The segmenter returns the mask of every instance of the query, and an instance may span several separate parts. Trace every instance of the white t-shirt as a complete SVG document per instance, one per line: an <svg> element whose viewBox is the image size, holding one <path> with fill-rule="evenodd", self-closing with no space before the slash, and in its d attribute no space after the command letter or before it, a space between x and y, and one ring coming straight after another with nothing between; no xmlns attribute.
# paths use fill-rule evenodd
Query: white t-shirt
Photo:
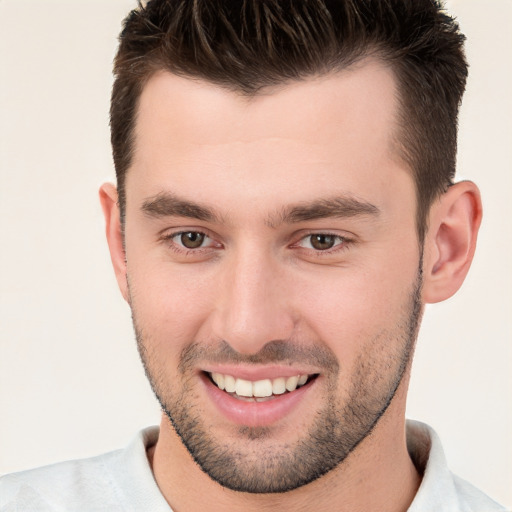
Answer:
<svg viewBox="0 0 512 512"><path fill-rule="evenodd" d="M0 478L0 512L95 512L140 511L157 512L173 512L158 488L146 457L146 447L153 445L158 438L158 427L151 427L139 432L127 448L91 458L64 462L44 467L12 474ZM408 512L502 512L506 510L467 482L452 474L448 468L439 438L431 428L419 422L407 421L408 449L416 465L423 474L422 483Z"/></svg>

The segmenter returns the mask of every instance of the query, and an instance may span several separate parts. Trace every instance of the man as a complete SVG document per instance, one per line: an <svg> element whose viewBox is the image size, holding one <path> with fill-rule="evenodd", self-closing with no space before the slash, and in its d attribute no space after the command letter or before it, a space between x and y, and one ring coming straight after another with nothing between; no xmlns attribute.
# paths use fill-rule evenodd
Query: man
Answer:
<svg viewBox="0 0 512 512"><path fill-rule="evenodd" d="M195 510L206 507L211 510L502 510L497 504L447 470L438 438L426 425L404 422L405 399L415 341L424 304L448 299L461 286L472 259L482 212L478 190L472 182L454 183L457 111L467 75L458 26L431 1L406 2L150 2L127 17L116 62L110 122L118 188L105 184L100 192L113 264L122 294L131 306L140 354L149 379L164 412L160 430L146 430L128 450L5 478L2 490L7 507L37 510Z"/></svg>

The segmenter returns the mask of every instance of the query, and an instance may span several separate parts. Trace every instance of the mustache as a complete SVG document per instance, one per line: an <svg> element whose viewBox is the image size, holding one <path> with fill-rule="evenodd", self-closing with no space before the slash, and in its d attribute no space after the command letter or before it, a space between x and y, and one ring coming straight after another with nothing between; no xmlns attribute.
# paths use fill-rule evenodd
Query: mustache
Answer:
<svg viewBox="0 0 512 512"><path fill-rule="evenodd" d="M181 351L178 369L183 373L189 369L197 366L198 362L206 362L220 364L245 364L249 365L280 364L292 365L297 363L311 365L333 372L339 372L339 362L331 350L323 345L306 346L295 342L284 340L271 341L264 345L257 354L242 354L233 349L226 340L221 340L214 345L210 344L195 342L187 346Z"/></svg>

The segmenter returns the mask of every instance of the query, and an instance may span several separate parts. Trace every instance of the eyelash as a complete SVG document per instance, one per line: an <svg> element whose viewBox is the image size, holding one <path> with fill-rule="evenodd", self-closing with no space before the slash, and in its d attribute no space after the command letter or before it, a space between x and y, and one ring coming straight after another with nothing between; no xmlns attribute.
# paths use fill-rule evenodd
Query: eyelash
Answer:
<svg viewBox="0 0 512 512"><path fill-rule="evenodd" d="M185 247L174 241L175 238L180 236L184 234L191 233L202 235L207 238L213 241L213 238L203 231L197 230L184 230L167 234L160 237L160 241L166 242L170 249L179 254L184 255L200 254L205 250L209 249L209 247L204 247L202 246L194 249Z"/></svg>
<svg viewBox="0 0 512 512"><path fill-rule="evenodd" d="M299 240L290 246L315 255L317 257L321 257L325 255L329 255L347 250L350 245L354 243L353 239L330 232L316 231L312 231L301 236ZM205 232L200 230L182 230L161 236L160 240L166 243L170 249L177 253L185 256L202 254L204 251L213 248L206 246L201 246L197 248L187 248L180 244L174 241L175 238L185 234L191 233L201 235L213 241L215 240ZM313 248L303 248L300 243L313 236L322 236L335 238L338 243L331 248L323 250L316 250ZM219 242L216 248L221 248L222 246Z"/></svg>
<svg viewBox="0 0 512 512"><path fill-rule="evenodd" d="M341 252L347 250L350 245L354 242L354 240L344 236L337 234L329 232L317 231L311 231L302 236L299 241L294 244L293 245L312 253L317 257L321 257L325 255L330 255ZM304 248L300 246L300 243L313 236L318 236L333 237L338 243L331 248L323 250L316 250L313 248Z"/></svg>

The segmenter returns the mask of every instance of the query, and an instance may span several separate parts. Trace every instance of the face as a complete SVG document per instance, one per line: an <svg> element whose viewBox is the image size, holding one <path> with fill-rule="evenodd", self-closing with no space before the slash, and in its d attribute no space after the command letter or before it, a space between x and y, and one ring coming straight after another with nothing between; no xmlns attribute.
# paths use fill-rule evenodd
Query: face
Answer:
<svg viewBox="0 0 512 512"><path fill-rule="evenodd" d="M411 175L393 151L396 104L393 74L378 62L369 62L332 76L295 83L247 99L212 85L160 73L148 81L141 98L135 136L135 156L127 176L125 238L127 273L125 294L131 306L141 357L154 390L176 433L200 467L223 486L246 492L282 492L306 484L339 465L378 425L393 398L411 358L420 312L420 254L415 225L415 193Z"/></svg>

